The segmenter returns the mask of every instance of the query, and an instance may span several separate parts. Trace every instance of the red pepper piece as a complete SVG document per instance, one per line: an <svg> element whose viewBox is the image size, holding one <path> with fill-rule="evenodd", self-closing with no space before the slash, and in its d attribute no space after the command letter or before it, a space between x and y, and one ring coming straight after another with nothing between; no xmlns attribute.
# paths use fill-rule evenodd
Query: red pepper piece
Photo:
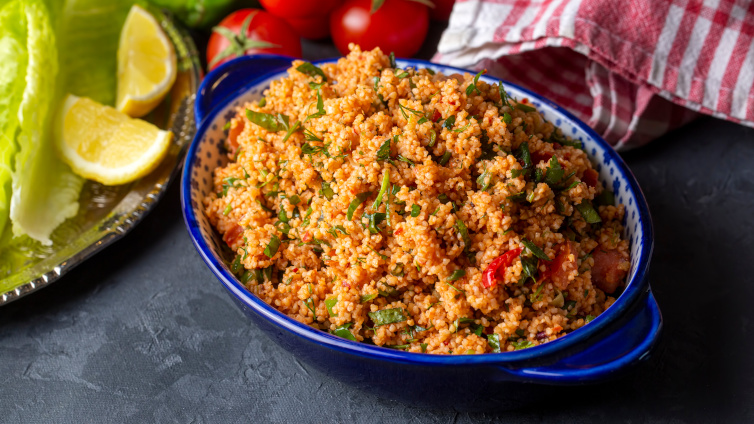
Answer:
<svg viewBox="0 0 754 424"><path fill-rule="evenodd" d="M582 181L590 187L596 187L598 180L599 176L598 172L592 169L587 169L586 171L585 169L582 179Z"/></svg>
<svg viewBox="0 0 754 424"><path fill-rule="evenodd" d="M552 153L546 152L533 152L535 153L531 153L532 161L535 165L536 164L542 161L549 161L553 155Z"/></svg>
<svg viewBox="0 0 754 424"><path fill-rule="evenodd" d="M505 269L510 266L514 259L519 256L522 251L522 248L517 248L509 251L492 261L483 274L483 285L487 288L491 288L497 285L498 280L504 278Z"/></svg>
<svg viewBox="0 0 754 424"><path fill-rule="evenodd" d="M224 234L223 239L229 247L235 244L240 236L243 234L244 229L236 223L233 227L232 227Z"/></svg>

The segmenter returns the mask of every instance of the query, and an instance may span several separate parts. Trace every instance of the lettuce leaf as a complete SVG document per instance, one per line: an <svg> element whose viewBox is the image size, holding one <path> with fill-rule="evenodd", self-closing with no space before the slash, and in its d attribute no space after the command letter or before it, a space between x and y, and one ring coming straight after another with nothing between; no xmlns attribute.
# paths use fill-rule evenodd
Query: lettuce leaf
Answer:
<svg viewBox="0 0 754 424"><path fill-rule="evenodd" d="M2 235L7 225L10 214L12 160L18 149L15 139L19 124L17 114L23 95L27 62L26 43L26 31L24 22L20 22L17 17L21 14L21 4L17 3L7 4L0 9L0 235Z"/></svg>
<svg viewBox="0 0 754 424"><path fill-rule="evenodd" d="M56 155L50 132L50 125L54 111L53 106L59 97L56 93L56 82L58 67L56 42L48 9L41 0L17 0L22 6L23 15L16 18L26 24L26 47L28 58L26 73L26 84L18 113L20 131L17 136L19 150L13 163L12 190L10 213L14 236L26 235L46 245L51 244L50 235L57 226L78 212L78 199L84 180L76 175Z"/></svg>
<svg viewBox="0 0 754 424"><path fill-rule="evenodd" d="M81 97L87 97L106 105L114 105L115 101L117 78L117 51L121 30L132 5L136 3L143 4L143 1L131 0L67 0L62 3L58 24L59 28L56 32L59 46L61 75L60 84L66 92Z"/></svg>

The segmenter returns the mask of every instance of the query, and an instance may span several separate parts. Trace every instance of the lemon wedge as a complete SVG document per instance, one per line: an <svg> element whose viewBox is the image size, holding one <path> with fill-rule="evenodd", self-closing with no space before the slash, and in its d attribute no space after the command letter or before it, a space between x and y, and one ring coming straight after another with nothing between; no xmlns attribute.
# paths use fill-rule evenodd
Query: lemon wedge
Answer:
<svg viewBox="0 0 754 424"><path fill-rule="evenodd" d="M130 11L121 32L117 56L117 86L116 109L132 117L141 117L147 114L157 106L166 95L176 79L177 70L176 55L172 44L154 17L146 10L134 4Z"/></svg>
<svg viewBox="0 0 754 424"><path fill-rule="evenodd" d="M111 107L100 104L90 99L69 94L65 99L55 129L55 139L56 147L64 161L80 176L97 181L106 185L116 185L131 182L146 175L157 167L168 151L172 138L172 132L161 130L152 124L142 120L131 118Z"/></svg>

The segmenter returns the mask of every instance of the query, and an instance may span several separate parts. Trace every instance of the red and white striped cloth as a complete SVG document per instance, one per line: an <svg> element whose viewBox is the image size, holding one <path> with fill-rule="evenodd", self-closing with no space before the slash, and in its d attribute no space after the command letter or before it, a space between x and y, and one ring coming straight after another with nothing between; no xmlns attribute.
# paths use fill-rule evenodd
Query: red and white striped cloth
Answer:
<svg viewBox="0 0 754 424"><path fill-rule="evenodd" d="M480 70L486 68L491 74L529 88L565 107L589 124L619 150L642 145L703 113L754 127L754 0L458 0L434 58L436 62Z"/></svg>

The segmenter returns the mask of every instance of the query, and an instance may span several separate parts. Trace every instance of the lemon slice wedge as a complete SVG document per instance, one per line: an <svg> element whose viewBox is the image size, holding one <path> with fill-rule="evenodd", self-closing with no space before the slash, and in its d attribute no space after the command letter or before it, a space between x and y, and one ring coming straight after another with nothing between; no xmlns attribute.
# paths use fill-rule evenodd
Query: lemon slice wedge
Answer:
<svg viewBox="0 0 754 424"><path fill-rule="evenodd" d="M171 144L172 132L161 130L152 124L142 120L131 118L111 107L100 104L90 99L69 94L66 98L58 118L55 130L55 139L56 147L64 161L80 176L97 181L106 185L116 185L131 182L146 175L157 167L165 156Z"/></svg>
<svg viewBox="0 0 754 424"><path fill-rule="evenodd" d="M130 11L121 32L117 57L117 86L116 109L132 117L141 117L147 114L157 106L169 91L176 78L177 70L176 55L172 44L154 17L146 10L134 4Z"/></svg>

